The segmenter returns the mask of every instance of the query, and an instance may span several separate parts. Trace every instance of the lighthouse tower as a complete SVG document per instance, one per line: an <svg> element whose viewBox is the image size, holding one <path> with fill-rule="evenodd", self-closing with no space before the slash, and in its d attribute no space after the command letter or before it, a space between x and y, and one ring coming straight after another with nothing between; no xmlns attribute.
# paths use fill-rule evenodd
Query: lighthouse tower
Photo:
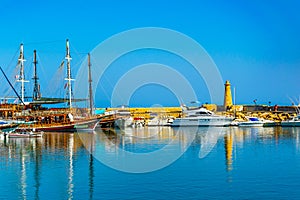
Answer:
<svg viewBox="0 0 300 200"><path fill-rule="evenodd" d="M224 109L226 110L232 106L232 97L231 93L230 82L227 80L225 83L225 87L224 102Z"/></svg>

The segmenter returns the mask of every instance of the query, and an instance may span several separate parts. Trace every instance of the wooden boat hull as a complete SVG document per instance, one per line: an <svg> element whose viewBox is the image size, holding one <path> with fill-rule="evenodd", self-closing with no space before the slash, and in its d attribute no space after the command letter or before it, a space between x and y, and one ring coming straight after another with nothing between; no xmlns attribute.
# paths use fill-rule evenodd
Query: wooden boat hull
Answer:
<svg viewBox="0 0 300 200"><path fill-rule="evenodd" d="M46 124L40 125L36 124L31 126L21 127L17 129L22 129L33 128L37 131L50 132L70 132L93 131L97 125L99 121L99 118L92 118L88 119L85 119L72 122L65 124Z"/></svg>

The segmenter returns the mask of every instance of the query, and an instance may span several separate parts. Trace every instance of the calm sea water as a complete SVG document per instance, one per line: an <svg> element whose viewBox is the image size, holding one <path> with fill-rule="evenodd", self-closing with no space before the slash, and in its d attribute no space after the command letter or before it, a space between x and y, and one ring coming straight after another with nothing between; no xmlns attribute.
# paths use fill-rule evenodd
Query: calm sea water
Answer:
<svg viewBox="0 0 300 200"><path fill-rule="evenodd" d="M1 135L0 146L0 199L300 199L300 128L283 128L279 127L261 128L246 128L228 127L221 130L215 129L199 128L199 130L189 129L173 129L169 127L151 127L122 130L102 130L92 133L48 133L39 139L4 139ZM142 155L143 159L130 158L127 154ZM139 173L128 173L120 170L126 170ZM151 172L140 173L144 170Z"/></svg>

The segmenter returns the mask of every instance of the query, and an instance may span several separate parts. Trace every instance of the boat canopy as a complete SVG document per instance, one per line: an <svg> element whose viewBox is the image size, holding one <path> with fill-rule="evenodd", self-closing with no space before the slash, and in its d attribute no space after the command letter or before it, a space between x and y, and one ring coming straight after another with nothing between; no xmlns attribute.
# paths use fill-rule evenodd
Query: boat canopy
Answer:
<svg viewBox="0 0 300 200"><path fill-rule="evenodd" d="M256 117L249 117L249 120L252 121L258 121L260 120Z"/></svg>

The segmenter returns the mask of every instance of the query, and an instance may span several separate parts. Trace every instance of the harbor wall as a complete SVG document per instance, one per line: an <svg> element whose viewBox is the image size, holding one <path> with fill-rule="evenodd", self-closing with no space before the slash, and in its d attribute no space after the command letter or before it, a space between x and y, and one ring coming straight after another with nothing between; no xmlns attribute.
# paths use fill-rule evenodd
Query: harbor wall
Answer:
<svg viewBox="0 0 300 200"><path fill-rule="evenodd" d="M256 105L234 105L229 109L225 109L223 105L209 104L203 104L202 106L209 110L222 115L229 115L233 116L235 113L238 117L243 118L247 116L258 116L267 119L283 120L296 115L297 111L300 107L294 106L280 106ZM103 110L106 112L123 109L130 111L132 117L139 118L149 119L151 116L155 115L164 116L168 116L176 118L182 116L182 112L181 107L138 107L134 108L97 108L97 110Z"/></svg>

